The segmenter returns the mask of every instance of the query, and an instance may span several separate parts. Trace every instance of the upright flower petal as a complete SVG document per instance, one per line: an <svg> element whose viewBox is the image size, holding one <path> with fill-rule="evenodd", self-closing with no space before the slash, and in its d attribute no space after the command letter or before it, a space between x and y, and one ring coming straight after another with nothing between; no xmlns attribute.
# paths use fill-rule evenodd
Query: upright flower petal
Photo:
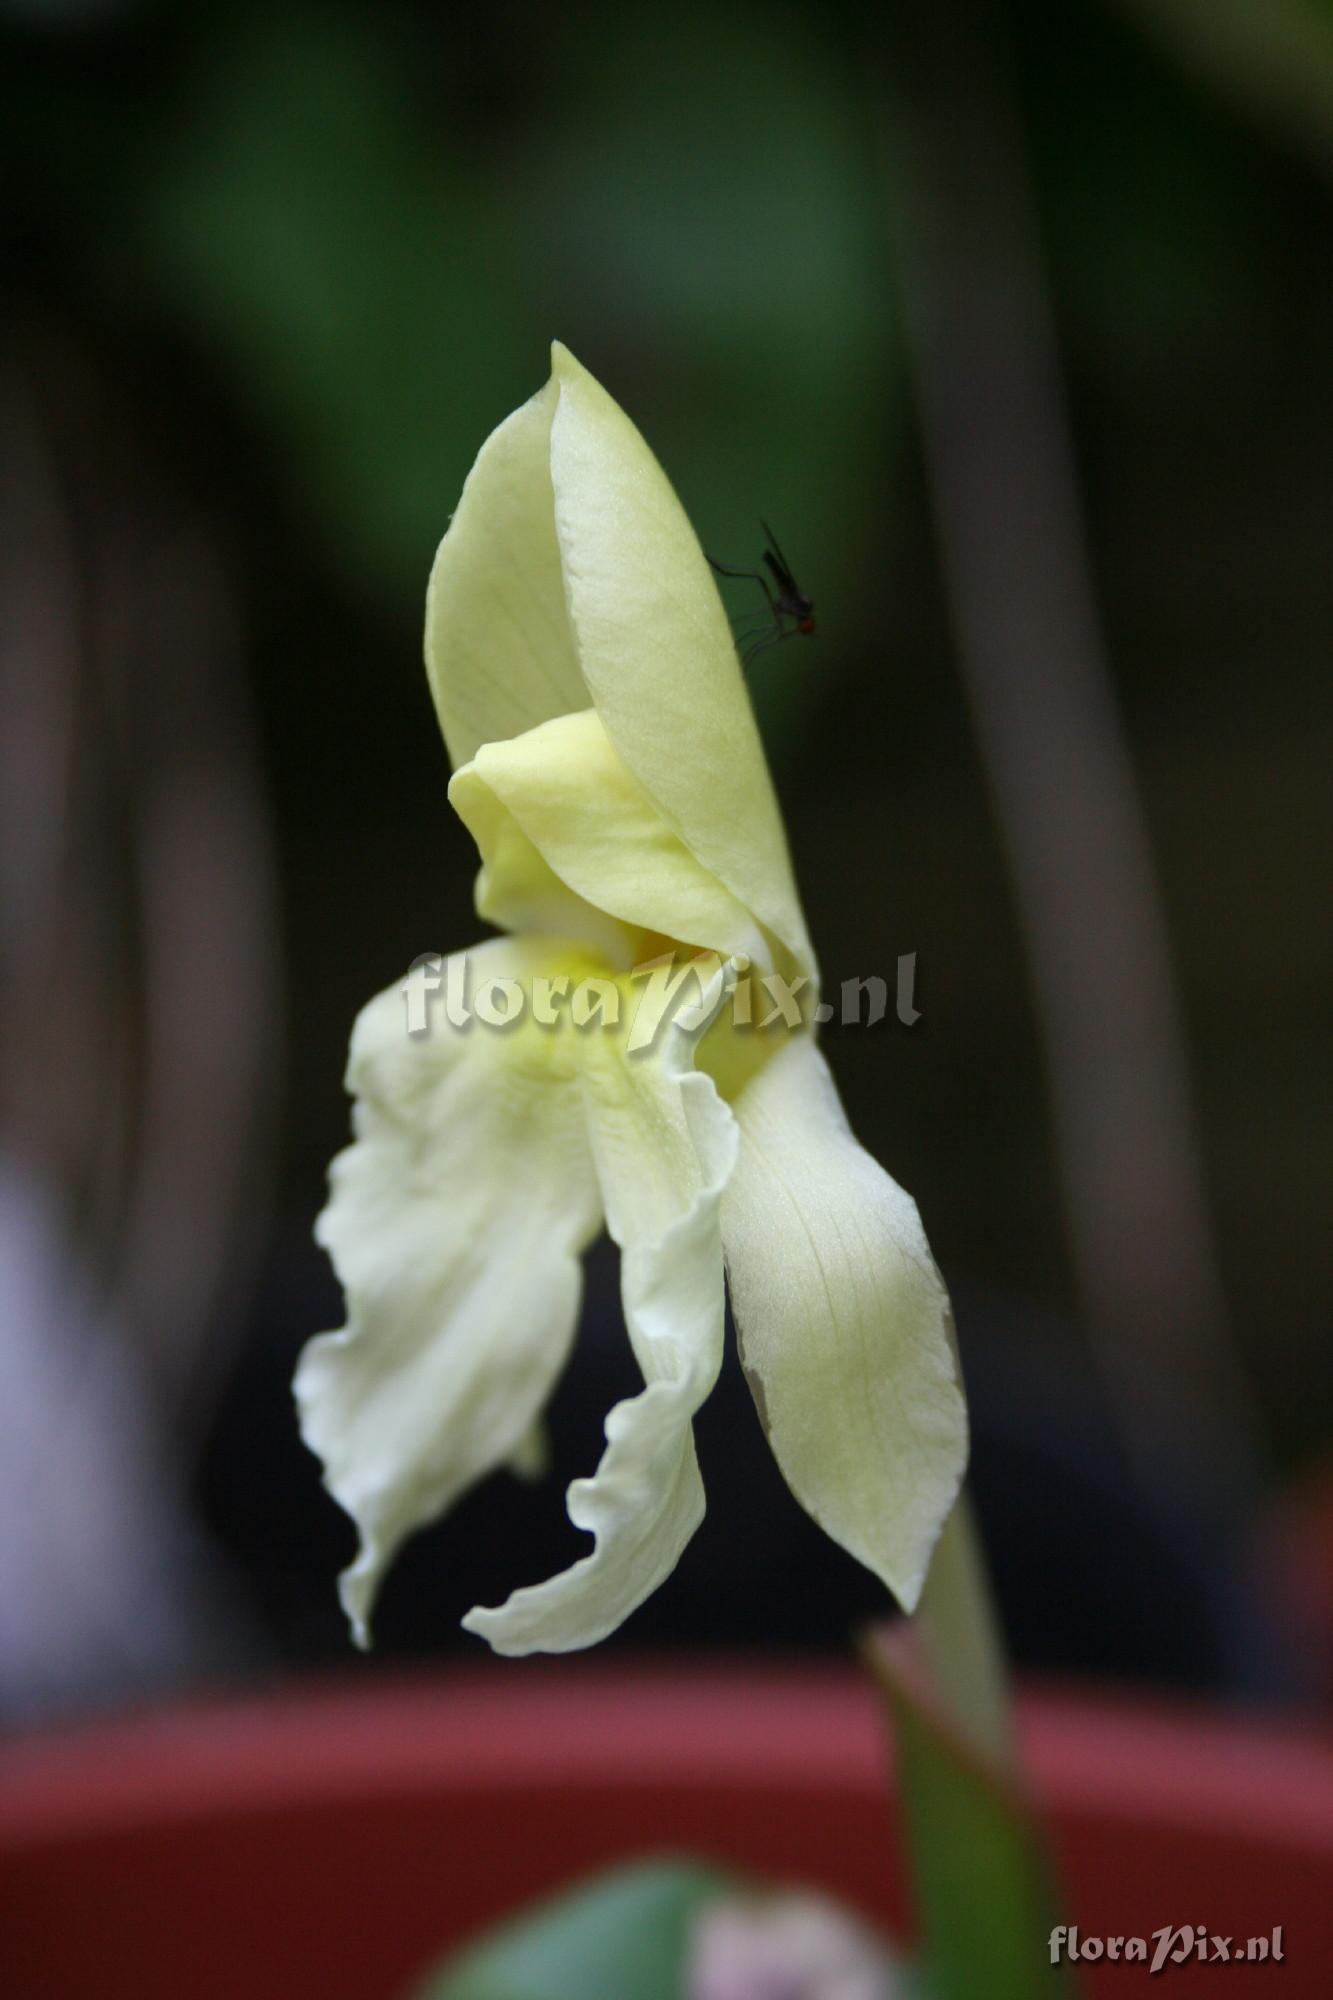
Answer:
<svg viewBox="0 0 1333 2000"><path fill-rule="evenodd" d="M808 1035L787 1038L732 1102L742 1137L737 1164L724 1195L722 1217L729 1281L742 1358L773 1450L791 1490L826 1532L881 1577L908 1611L915 1607L934 1541L958 1490L966 1455L966 1416L953 1354L947 1294L929 1252L915 1204L853 1139L825 1062Z"/></svg>
<svg viewBox="0 0 1333 2000"><path fill-rule="evenodd" d="M330 1200L316 1228L346 1290L347 1325L306 1345L295 1388L306 1442L324 1460L326 1485L358 1525L361 1552L341 1580L342 1601L361 1644L382 1574L407 1534L438 1515L483 1474L522 1454L568 1353L581 1295L580 1253L600 1225L601 1205L567 1036L544 1034L526 1018L511 1029L451 1028L441 1005L432 1006L428 1034L409 1037L402 991L391 987L363 1009L353 1033L347 1084L356 1094L355 1142L333 1163ZM469 955L475 979L530 978L534 967L552 970L549 941L493 939Z"/></svg>
<svg viewBox="0 0 1333 2000"><path fill-rule="evenodd" d="M593 1552L544 1584L519 1589L498 1609L476 1608L463 1621L501 1653L558 1652L590 1645L607 1635L670 1574L704 1513L704 1497L692 1437L692 1418L716 1380L723 1351L724 1293L718 1202L736 1156L737 1128L709 1078L693 1070L693 1042L672 1022L655 1049L629 1054L620 1036L594 1034L583 1042L583 1078L591 1138L611 1234L622 1249L622 1292L630 1338L647 1386L615 1407L606 1420L607 1445L595 1477L573 1482L566 1497L570 1519L595 1537Z"/></svg>
<svg viewBox="0 0 1333 2000"><path fill-rule="evenodd" d="M514 736L555 715L586 707L590 698L581 674L567 612L560 554L555 533L549 453L551 423L560 390L554 379L488 437L473 467L435 561L427 593L425 651L428 677L452 765L466 764L481 744Z"/></svg>
<svg viewBox="0 0 1333 2000"><path fill-rule="evenodd" d="M801 969L812 969L814 961L790 867L785 834L728 620L712 573L683 508L659 464L626 414L562 345L553 346L553 375L560 392L551 427L551 473L565 584L580 668L608 734L630 771L694 855L785 945Z"/></svg>
<svg viewBox="0 0 1333 2000"><path fill-rule="evenodd" d="M458 770L485 744L500 745L556 717L595 706L624 765L686 848L782 945L800 969L812 971L814 961L790 868L783 827L726 614L708 563L676 495L638 431L596 381L557 342L548 385L494 432L478 456L436 558L428 593L425 647L430 683L452 764Z"/></svg>

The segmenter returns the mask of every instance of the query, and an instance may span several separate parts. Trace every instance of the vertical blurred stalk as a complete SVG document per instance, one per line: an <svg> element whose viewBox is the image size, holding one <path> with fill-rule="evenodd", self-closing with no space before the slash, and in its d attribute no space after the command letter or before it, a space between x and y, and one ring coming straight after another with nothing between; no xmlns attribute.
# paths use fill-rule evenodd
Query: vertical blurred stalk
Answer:
<svg viewBox="0 0 1333 2000"><path fill-rule="evenodd" d="M1099 625L1001 9L980 0L945 0L897 15L882 56L891 92L884 107L885 181L924 456L965 683L1014 882L1044 1045L1059 1163L1082 1308L1139 1477L1159 1490L1164 1476L1185 1471L1197 1498L1243 1506L1258 1476L1260 1445L1254 1402L1229 1330L1191 1113L1178 1005L1149 842Z"/></svg>
<svg viewBox="0 0 1333 2000"><path fill-rule="evenodd" d="M961 1492L940 1536L918 1609L916 1630L935 1696L961 1736L990 1768L1004 1772L1015 1766L1017 1757L1004 1650L988 1575L968 1491Z"/></svg>

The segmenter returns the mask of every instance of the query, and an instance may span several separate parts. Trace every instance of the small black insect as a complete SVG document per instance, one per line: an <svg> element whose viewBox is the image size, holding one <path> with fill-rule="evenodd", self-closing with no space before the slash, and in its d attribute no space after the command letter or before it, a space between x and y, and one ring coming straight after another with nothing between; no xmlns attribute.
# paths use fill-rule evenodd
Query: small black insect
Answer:
<svg viewBox="0 0 1333 2000"><path fill-rule="evenodd" d="M795 635L810 636L815 632L814 601L801 590L771 528L761 520L767 543L761 558L773 581L759 569L734 568L709 557L710 566L721 576L753 579L762 588L771 616L771 626L767 621L737 636L746 666L763 650Z"/></svg>

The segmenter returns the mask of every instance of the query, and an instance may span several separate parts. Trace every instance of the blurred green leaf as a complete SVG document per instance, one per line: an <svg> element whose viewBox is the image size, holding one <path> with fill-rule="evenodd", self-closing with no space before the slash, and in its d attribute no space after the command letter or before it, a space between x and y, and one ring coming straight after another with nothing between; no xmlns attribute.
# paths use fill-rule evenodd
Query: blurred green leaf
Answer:
<svg viewBox="0 0 1333 2000"><path fill-rule="evenodd" d="M920 1666L908 1631L873 1634L865 1653L890 1710L896 1746L900 1793L922 1934L922 1977L929 2000L1031 2000L1035 1992L1073 2000L1080 1989L1069 1967L1049 1964L1049 1938L1060 1917L1060 1903L1040 1826L1011 1773L989 1764L956 1734L925 1690Z"/></svg>
<svg viewBox="0 0 1333 2000"><path fill-rule="evenodd" d="M401 63L402 50L387 18L313 7L243 13L195 47L195 75L154 155L139 223L148 280L225 374L274 448L274 470L333 540L342 566L363 586L417 595L480 440L545 376L546 353L522 340L503 245L479 208L463 147L428 128Z"/></svg>
<svg viewBox="0 0 1333 2000"><path fill-rule="evenodd" d="M732 1885L722 1875L688 1862L660 1862L628 1867L564 1895L506 1925L434 1975L419 1989L415 2000L591 2000L597 1995L633 1996L633 2000L679 2000L683 1965L694 1919L704 1905L728 1893Z"/></svg>

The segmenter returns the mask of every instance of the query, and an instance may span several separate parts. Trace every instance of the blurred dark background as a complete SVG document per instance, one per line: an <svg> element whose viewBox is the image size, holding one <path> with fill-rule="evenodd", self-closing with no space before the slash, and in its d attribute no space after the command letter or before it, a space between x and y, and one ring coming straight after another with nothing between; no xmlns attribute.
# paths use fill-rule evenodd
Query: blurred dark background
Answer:
<svg viewBox="0 0 1333 2000"><path fill-rule="evenodd" d="M348 1119L340 1080L352 1015L418 954L472 939L472 847L454 818L419 656L424 580L464 476L485 434L545 379L549 338L565 339L645 431L711 552L744 564L769 518L818 608L818 637L765 652L751 680L829 984L917 953L919 1024L828 1031L828 1049L860 1137L916 1196L955 1297L976 1425L975 1488L1019 1665L1309 1701L1332 1680L1326 868L1333 633L1333 11L1321 0L1216 8L1201 0L950 0L933 10L814 6L191 6L10 0L3 10L4 408L0 1164L0 1707L14 1715L350 1657L333 1590L352 1537L297 1438L287 1383L301 1342L340 1319L338 1292L309 1232ZM734 1368L697 1426L711 1513L676 1575L612 1645L829 1650L883 1606L875 1585L805 1522L773 1469ZM465 1648L457 1618L577 1554L560 1493L596 1461L603 1413L631 1381L611 1257L594 1255L580 1351L554 1408L554 1473L537 1491L499 1477L411 1547L386 1587L375 1664Z"/></svg>

